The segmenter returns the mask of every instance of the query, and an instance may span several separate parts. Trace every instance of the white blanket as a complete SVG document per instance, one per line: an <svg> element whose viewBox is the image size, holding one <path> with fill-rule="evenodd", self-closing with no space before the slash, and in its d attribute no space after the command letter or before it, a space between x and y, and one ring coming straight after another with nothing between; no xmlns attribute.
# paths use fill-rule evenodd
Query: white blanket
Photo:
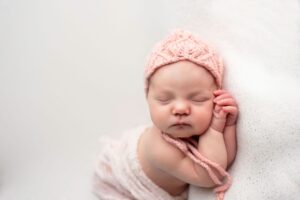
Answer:
<svg viewBox="0 0 300 200"><path fill-rule="evenodd" d="M224 58L226 64L225 87L233 93L239 103L240 111L240 116L238 124L238 152L236 160L230 171L233 178L233 185L226 194L225 199L232 200L256 199L263 200L269 199L276 200L286 199L295 200L300 198L300 96L299 92L300 80L300 2L296 0L284 1L274 0L236 1L232 0L224 1L219 0L203 1L180 1L178 20L182 27L198 32L204 40L208 41L217 48L219 52ZM190 200L215 199L210 191L191 187L190 194Z"/></svg>

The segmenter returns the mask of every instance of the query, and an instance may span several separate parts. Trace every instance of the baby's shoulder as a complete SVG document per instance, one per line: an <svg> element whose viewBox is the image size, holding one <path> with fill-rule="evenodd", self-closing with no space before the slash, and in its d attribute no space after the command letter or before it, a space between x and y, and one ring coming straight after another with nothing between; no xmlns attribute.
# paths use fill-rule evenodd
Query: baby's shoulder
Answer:
<svg viewBox="0 0 300 200"><path fill-rule="evenodd" d="M153 163L159 167L165 168L169 168L166 166L173 166L179 163L185 156L179 149L171 144L164 140L161 134L157 129L149 128L142 134L143 140L143 142L145 146L146 151L145 151L150 162Z"/></svg>

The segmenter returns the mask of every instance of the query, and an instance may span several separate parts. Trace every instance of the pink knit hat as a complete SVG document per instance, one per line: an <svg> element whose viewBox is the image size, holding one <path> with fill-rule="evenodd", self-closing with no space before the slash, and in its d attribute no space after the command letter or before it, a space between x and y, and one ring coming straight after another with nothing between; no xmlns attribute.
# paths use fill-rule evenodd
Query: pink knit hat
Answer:
<svg viewBox="0 0 300 200"><path fill-rule="evenodd" d="M154 72L158 69L163 66L174 63L180 61L187 60L192 62L208 70L212 74L216 81L218 88L221 88L222 84L223 70L223 63L220 57L209 47L199 39L199 37L188 31L184 30L177 29L168 36L163 40L157 44L155 46L152 52L149 56L146 64L145 73L145 90L147 95L148 91L150 77L154 74Z"/></svg>

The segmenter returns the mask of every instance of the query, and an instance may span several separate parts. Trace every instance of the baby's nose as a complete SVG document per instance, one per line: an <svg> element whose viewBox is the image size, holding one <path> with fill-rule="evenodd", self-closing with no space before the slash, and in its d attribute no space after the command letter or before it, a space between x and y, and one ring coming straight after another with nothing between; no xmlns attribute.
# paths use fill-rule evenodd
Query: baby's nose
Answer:
<svg viewBox="0 0 300 200"><path fill-rule="evenodd" d="M179 116L184 115L189 115L190 113L190 107L187 102L183 101L179 101L175 102L175 104L173 108L173 112L172 110L173 115Z"/></svg>

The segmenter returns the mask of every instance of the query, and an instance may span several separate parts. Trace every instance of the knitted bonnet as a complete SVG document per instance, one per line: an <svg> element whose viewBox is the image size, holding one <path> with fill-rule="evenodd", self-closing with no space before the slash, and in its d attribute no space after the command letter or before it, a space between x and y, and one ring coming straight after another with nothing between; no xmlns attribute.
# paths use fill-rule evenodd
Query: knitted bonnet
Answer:
<svg viewBox="0 0 300 200"><path fill-rule="evenodd" d="M166 65L185 60L193 62L199 66L203 67L211 73L215 79L217 85L220 90L222 85L223 69L223 63L220 57L216 54L214 50L200 40L198 36L190 32L185 30L178 29L174 31L163 40L155 45L155 46L148 58L145 69L145 90L146 94L148 93L150 76L151 77L157 69Z"/></svg>

